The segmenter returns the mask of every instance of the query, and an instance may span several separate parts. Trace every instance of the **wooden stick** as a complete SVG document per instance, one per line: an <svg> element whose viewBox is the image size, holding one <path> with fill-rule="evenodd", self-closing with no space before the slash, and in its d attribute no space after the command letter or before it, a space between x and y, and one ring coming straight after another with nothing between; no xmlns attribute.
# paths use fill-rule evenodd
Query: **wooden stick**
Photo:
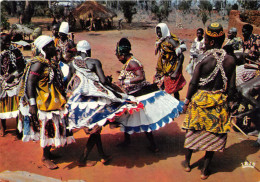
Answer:
<svg viewBox="0 0 260 182"><path fill-rule="evenodd" d="M234 123L232 118L236 116L230 116L231 120L231 124L235 126L243 135L247 137L247 140L249 138L248 135L247 135Z"/></svg>
<svg viewBox="0 0 260 182"><path fill-rule="evenodd" d="M247 58L245 58L246 60L251 62L259 66L260 66L260 63L257 62Z"/></svg>

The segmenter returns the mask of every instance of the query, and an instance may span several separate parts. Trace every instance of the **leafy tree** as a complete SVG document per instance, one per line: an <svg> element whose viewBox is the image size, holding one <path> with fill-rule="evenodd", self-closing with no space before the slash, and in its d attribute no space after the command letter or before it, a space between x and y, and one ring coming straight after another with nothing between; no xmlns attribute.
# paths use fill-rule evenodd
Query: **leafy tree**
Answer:
<svg viewBox="0 0 260 182"><path fill-rule="evenodd" d="M251 10L258 10L259 7L260 9L260 1L253 0L251 1L242 1L242 6L244 9Z"/></svg>
<svg viewBox="0 0 260 182"><path fill-rule="evenodd" d="M206 23L209 18L206 12L204 11L201 13L202 21L204 25L204 27Z"/></svg>
<svg viewBox="0 0 260 182"><path fill-rule="evenodd" d="M199 3L199 7L201 10L208 11L210 13L211 12L213 8L211 3L207 0L201 0Z"/></svg>
<svg viewBox="0 0 260 182"><path fill-rule="evenodd" d="M34 16L49 16L50 12L48 11L50 11L48 6L48 2L46 1L37 1L37 2L35 1L33 5L34 5Z"/></svg>
<svg viewBox="0 0 260 182"><path fill-rule="evenodd" d="M165 19L166 21L168 18L169 14L171 10L170 9L170 3L172 2L168 1L161 1L159 5L158 4L156 1L152 1L152 3L151 12L155 14L159 22L160 22Z"/></svg>
<svg viewBox="0 0 260 182"><path fill-rule="evenodd" d="M231 10L232 10L232 6L229 4L228 4L225 9L226 9L228 15L229 15Z"/></svg>
<svg viewBox="0 0 260 182"><path fill-rule="evenodd" d="M1 25L1 29L6 29L4 30L9 29L10 25L9 21L8 23L7 13L4 8L4 6L1 6L1 18L0 16L1 20L0 25Z"/></svg>
<svg viewBox="0 0 260 182"><path fill-rule="evenodd" d="M120 5L123 11L124 16L129 24L130 23L132 22L133 15L137 13L136 9L133 7L137 4L136 3L135 1L120 1Z"/></svg>
<svg viewBox="0 0 260 182"><path fill-rule="evenodd" d="M215 3L215 7L217 11L220 11L221 9L221 2L220 1L216 1Z"/></svg>
<svg viewBox="0 0 260 182"><path fill-rule="evenodd" d="M23 12L22 10L21 19L21 23L24 24L29 24L31 21L31 19L34 13L34 8L33 1L26 0L25 2L25 6Z"/></svg>
<svg viewBox="0 0 260 182"><path fill-rule="evenodd" d="M178 9L184 11L184 13L190 12L189 11L191 6L192 0L184 0L186 1L181 1L178 6Z"/></svg>

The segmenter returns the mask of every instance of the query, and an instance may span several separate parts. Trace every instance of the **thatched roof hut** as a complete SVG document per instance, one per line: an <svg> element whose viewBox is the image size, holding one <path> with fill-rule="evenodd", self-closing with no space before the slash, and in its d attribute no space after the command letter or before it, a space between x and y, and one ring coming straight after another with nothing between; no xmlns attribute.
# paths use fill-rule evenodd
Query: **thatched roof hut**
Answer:
<svg viewBox="0 0 260 182"><path fill-rule="evenodd" d="M94 18L92 19L99 18L104 19L111 18L111 19L116 16L118 16L114 12L106 7L95 1L86 1L83 3L75 9L74 8L73 12L72 12L74 16L80 19L81 19Z"/></svg>

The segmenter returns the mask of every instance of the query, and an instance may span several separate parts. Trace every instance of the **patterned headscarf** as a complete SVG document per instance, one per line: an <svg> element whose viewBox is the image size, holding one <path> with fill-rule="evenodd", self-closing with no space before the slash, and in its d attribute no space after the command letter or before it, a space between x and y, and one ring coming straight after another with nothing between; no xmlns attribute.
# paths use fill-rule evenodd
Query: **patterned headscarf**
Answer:
<svg viewBox="0 0 260 182"><path fill-rule="evenodd" d="M211 23L207 28L206 30L206 34L211 37L220 37L226 34L224 33L222 25L216 22L215 23Z"/></svg>
<svg viewBox="0 0 260 182"><path fill-rule="evenodd" d="M130 41L126 38L122 38L117 44L116 48L116 52L118 55L122 55L129 54L131 50L131 45Z"/></svg>

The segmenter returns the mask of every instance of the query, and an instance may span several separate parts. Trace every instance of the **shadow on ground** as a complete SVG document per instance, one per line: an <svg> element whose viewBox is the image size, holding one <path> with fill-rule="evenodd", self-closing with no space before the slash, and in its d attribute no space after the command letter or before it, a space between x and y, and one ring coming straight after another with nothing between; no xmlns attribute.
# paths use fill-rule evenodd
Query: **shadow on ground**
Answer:
<svg viewBox="0 0 260 182"><path fill-rule="evenodd" d="M158 153L153 153L148 149L149 143L144 133L136 133L131 136L131 144L125 148L117 147L117 144L123 141L124 136L123 133L109 134L101 134L103 144L104 152L112 156L112 160L110 161L108 165L115 166L128 167L126 168L140 167L140 168L146 165L150 165L157 162L161 160L165 160L170 157L173 157L179 155L184 155L183 145L185 132L181 131L177 124L173 122L173 123L167 125L166 127L162 128L158 131L153 132L157 144L160 150ZM76 143L69 145L64 148L56 149L52 152L59 154L62 153L62 158L56 161L56 163L71 162L66 168L72 168L76 167L76 162L79 158L82 153L87 141L88 137L87 135L86 138L80 138L76 139ZM95 146L89 157L89 160L100 160L96 147Z"/></svg>

